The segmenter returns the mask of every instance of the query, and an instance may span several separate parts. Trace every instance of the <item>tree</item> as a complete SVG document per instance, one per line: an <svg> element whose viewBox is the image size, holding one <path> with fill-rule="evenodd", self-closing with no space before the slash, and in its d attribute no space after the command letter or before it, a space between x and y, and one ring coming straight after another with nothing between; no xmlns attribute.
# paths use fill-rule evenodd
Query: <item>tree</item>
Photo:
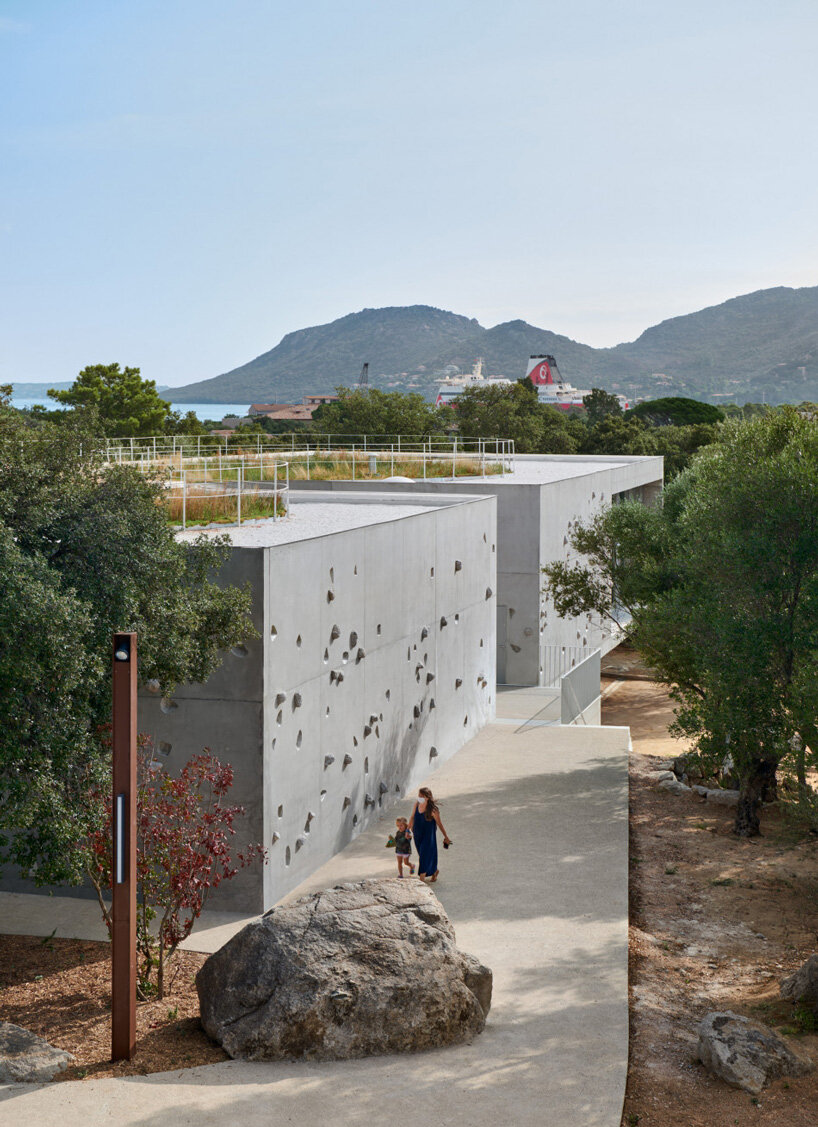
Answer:
<svg viewBox="0 0 818 1127"><path fill-rule="evenodd" d="M223 804L233 782L233 768L221 763L206 750L188 761L175 779L156 762L149 744L143 739L139 750L137 778L137 851L136 874L140 893L137 914L138 989L143 999L152 992L154 970L156 974L156 995L163 998L166 967L181 942L189 936L212 891L242 868L265 856L261 845L249 845L233 857L230 844L235 819L245 813L242 806ZM104 819L89 834L85 850L86 871L95 889L108 932L112 932L112 913L102 894L112 884L112 804L110 784L96 789L95 800L105 811Z"/></svg>
<svg viewBox="0 0 818 1127"><path fill-rule="evenodd" d="M521 453L538 452L543 438L543 419L536 397L536 389L526 380L527 386L521 381L510 385L498 384L494 386L467 388L455 400L455 414L459 431L466 438L497 438L513 440L517 451Z"/></svg>
<svg viewBox="0 0 818 1127"><path fill-rule="evenodd" d="M683 426L701 424L716 424L725 418L724 410L714 405L686 397L665 397L640 403L626 411L626 419L639 419L652 426Z"/></svg>
<svg viewBox="0 0 818 1127"><path fill-rule="evenodd" d="M164 423L164 433L168 435L186 435L190 436L205 435L209 433L208 429L191 409L183 415L180 411L170 410Z"/></svg>
<svg viewBox="0 0 818 1127"><path fill-rule="evenodd" d="M599 388L593 388L589 395L584 396L582 401L586 412L586 418L590 426L600 422L607 416L621 416L623 412L621 405L617 396Z"/></svg>
<svg viewBox="0 0 818 1127"><path fill-rule="evenodd" d="M631 635L639 650L670 686L676 705L675 733L692 737L705 762L715 766L729 753L741 787L735 829L742 837L758 834L761 801L774 793L777 768L800 742L818 749L815 719L818 714L818 426L791 408L743 422L726 423L718 442L701 450L690 468L666 489L663 504L652 511L636 504L613 507L574 531L573 544L587 559L581 564L553 563L546 568L547 588L560 614L571 615L593 610L610 615L617 604L627 607L632 615Z"/></svg>
<svg viewBox="0 0 818 1127"><path fill-rule="evenodd" d="M104 433L109 436L163 435L170 412L170 404L158 396L155 381L142 379L139 368L126 367L121 371L118 362L109 365L97 364L88 366L81 371L71 388L64 390L49 390L48 395L59 402L75 408L95 408Z"/></svg>
<svg viewBox="0 0 818 1127"><path fill-rule="evenodd" d="M383 392L376 388L363 389L338 387L338 400L318 407L313 416L312 431L350 436L365 435L379 436L402 435L424 435L442 433L447 413L429 404L418 393Z"/></svg>
<svg viewBox="0 0 818 1127"><path fill-rule="evenodd" d="M205 680L220 664L224 650L253 635L247 591L219 587L214 580L228 553L228 539L177 542L160 503L164 486L129 467L106 466L82 415L59 424L26 425L16 412L0 408L0 666L0 771L5 781L0 793L0 852L41 883L78 880L83 870L78 846L96 815L88 793L106 764L98 733L110 716L109 643L113 629L138 631L141 681L156 680L166 694L181 682Z"/></svg>
<svg viewBox="0 0 818 1127"><path fill-rule="evenodd" d="M580 453L598 455L602 454L643 456L656 454L656 445L653 434L640 420L631 420L619 415L609 413L588 428L580 447Z"/></svg>

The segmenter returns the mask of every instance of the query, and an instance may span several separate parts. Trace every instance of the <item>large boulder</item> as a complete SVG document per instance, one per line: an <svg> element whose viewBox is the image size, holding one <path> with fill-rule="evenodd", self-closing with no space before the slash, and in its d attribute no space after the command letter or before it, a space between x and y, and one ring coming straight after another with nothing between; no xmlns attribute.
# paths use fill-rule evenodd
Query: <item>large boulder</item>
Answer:
<svg viewBox="0 0 818 1127"><path fill-rule="evenodd" d="M378 1054L417 1051L470 1040L483 1029L491 1001L492 971L457 949L453 927L432 890L420 881L394 878L343 884L275 908L247 926L207 960L196 978L203 1027L233 1059L274 1060L283 1058L344 1059Z"/></svg>
<svg viewBox="0 0 818 1127"><path fill-rule="evenodd" d="M780 997L791 999L804 1005L818 1014L818 954L814 954L792 975L782 981L780 989Z"/></svg>
<svg viewBox="0 0 818 1127"><path fill-rule="evenodd" d="M56 1074L69 1066L75 1059L74 1055L53 1046L36 1034L13 1023L0 1022L0 1083L18 1083L22 1082L39 1083L51 1081Z"/></svg>
<svg viewBox="0 0 818 1127"><path fill-rule="evenodd" d="M811 1071L813 1066L810 1061L797 1056L777 1034L762 1025L729 1011L708 1013L699 1026L698 1057L709 1071L729 1084L757 1096L767 1081L782 1076L798 1076Z"/></svg>

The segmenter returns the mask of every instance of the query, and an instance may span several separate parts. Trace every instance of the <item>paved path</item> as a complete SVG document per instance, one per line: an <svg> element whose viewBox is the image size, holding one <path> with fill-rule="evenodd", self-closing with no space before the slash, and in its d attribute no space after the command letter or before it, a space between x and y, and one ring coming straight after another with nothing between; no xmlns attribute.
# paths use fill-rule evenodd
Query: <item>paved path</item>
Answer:
<svg viewBox="0 0 818 1127"><path fill-rule="evenodd" d="M544 1122L566 1127L619 1127L627 1068L627 728L521 727L500 722L485 729L430 779L455 847L441 855L441 877L435 888L457 931L458 944L494 969L494 999L486 1030L473 1044L428 1053L325 1064L232 1062L146 1077L0 1088L0 1122L5 1127L127 1125L131 1127L224 1127L284 1124L380 1127L409 1119L466 1127L541 1127ZM371 828L293 893L365 876L393 875L394 856L383 847L391 820ZM513 720L514 701L503 693L500 712ZM532 716L534 701L519 700L521 722Z"/></svg>

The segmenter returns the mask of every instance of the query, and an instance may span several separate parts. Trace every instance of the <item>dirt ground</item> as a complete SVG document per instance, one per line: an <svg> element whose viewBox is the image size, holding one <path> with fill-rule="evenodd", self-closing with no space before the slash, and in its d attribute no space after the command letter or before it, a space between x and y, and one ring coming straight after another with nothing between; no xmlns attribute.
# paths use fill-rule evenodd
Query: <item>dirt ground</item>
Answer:
<svg viewBox="0 0 818 1127"><path fill-rule="evenodd" d="M73 1080L93 1077L138 1075L190 1067L229 1059L223 1051L206 1036L200 1025L198 1000L194 983L195 974L207 957L203 954L179 952L170 972L170 989L162 1001L152 1000L137 1005L137 1048L134 1060L110 1063L110 983L111 975L110 948L106 943L0 935L0 1018L38 1033L54 1045L75 1054L76 1064L57 1076L56 1080Z"/></svg>
<svg viewBox="0 0 818 1127"><path fill-rule="evenodd" d="M666 732L672 717L671 702L662 686L645 680L617 680L611 676L603 703L603 723L630 725L634 744L631 759L631 899L630 966L631 1026L630 1064L623 1122L624 1127L722 1127L749 1124L782 1127L818 1126L818 1072L803 1078L775 1081L756 1099L711 1077L696 1060L696 1024L710 1010L730 1009L783 1031L791 1047L818 1063L818 1033L802 1032L793 1005L778 998L779 982L818 950L818 841L811 835L799 838L774 810L764 811L761 838L746 842L732 835L733 810L709 806L697 796L671 796L646 774L685 749Z"/></svg>

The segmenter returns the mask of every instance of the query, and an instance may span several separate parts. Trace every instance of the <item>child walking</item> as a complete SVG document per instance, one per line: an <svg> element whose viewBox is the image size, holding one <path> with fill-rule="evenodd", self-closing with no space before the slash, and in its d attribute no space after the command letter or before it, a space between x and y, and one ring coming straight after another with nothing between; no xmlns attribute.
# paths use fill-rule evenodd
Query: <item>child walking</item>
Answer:
<svg viewBox="0 0 818 1127"><path fill-rule="evenodd" d="M396 820L395 847L398 869L398 876L402 879L404 862L408 867L410 874L414 875L415 867L411 860L411 844L412 834L406 818L398 817Z"/></svg>

